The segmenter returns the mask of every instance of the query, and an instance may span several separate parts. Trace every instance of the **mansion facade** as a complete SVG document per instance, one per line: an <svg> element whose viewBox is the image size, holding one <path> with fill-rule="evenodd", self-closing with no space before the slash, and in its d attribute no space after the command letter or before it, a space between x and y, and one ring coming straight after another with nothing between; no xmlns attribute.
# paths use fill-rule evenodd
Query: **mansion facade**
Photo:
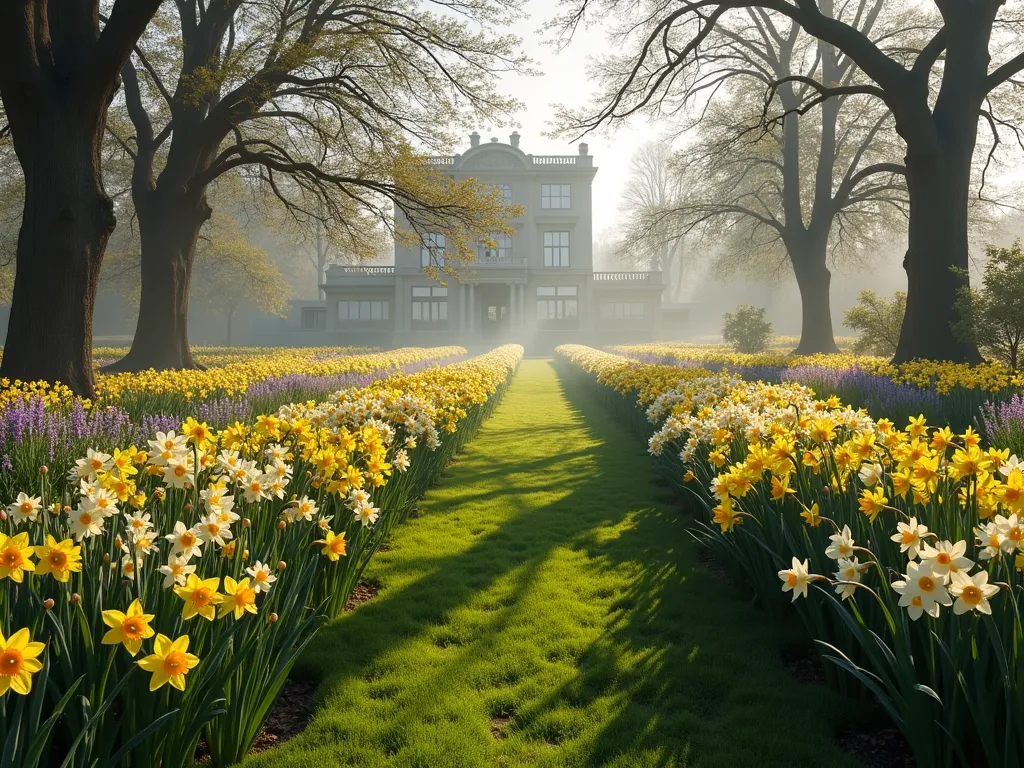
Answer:
<svg viewBox="0 0 1024 768"><path fill-rule="evenodd" d="M495 248L480 244L476 261L458 267L458 280L442 273L436 281L423 272L424 267L437 263L437 253L445 248L443 235L428 233L418 247L395 246L394 266L330 265L321 288L326 300L294 302L295 307L290 328L320 337L315 343L364 344L384 347L456 344L472 347L515 341L524 344L531 353L548 353L558 344L570 342L601 344L649 340L657 336L661 321L663 283L661 272L595 272L593 268L591 185L597 170L586 144L580 144L577 155L543 156L524 154L515 131L504 144L494 137L484 144L474 131L468 151L452 156L431 158L431 165L459 180L470 177L498 186L508 203L523 206L524 214L510 221L516 234L494 236ZM400 217L397 226L410 229Z"/></svg>

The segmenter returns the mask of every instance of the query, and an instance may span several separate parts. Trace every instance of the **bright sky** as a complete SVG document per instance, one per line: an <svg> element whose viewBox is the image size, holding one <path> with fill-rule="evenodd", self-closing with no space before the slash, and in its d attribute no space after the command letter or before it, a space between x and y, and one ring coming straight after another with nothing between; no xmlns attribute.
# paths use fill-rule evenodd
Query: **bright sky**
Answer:
<svg viewBox="0 0 1024 768"><path fill-rule="evenodd" d="M559 51L543 42L551 39L552 33L541 33L540 28L556 11L555 0L526 0L524 6L528 17L510 30L523 37L524 52L537 62L535 68L545 74L535 77L506 76L502 82L503 91L525 103L525 108L518 116L518 130L521 135L521 149L528 154L576 154L578 142L545 138L541 134L549 129L554 110L552 105L561 103L573 106L585 105L593 89L587 78L587 59L603 51L606 44L601 28L579 29L570 46ZM618 210L620 191L625 182L630 158L637 147L645 141L656 137L656 130L639 121L605 136L593 133L584 139L599 170L594 180L593 192L594 238L605 229L615 227L619 219ZM493 136L506 143L513 126L498 125L480 126L481 141L486 142ZM462 151L469 146L468 138L456 151Z"/></svg>

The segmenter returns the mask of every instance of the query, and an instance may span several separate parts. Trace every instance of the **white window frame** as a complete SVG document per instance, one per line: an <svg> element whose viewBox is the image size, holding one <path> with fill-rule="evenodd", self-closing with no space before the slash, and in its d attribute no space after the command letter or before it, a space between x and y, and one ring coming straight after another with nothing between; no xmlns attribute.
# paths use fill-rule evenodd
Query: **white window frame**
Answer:
<svg viewBox="0 0 1024 768"><path fill-rule="evenodd" d="M544 231L543 236L543 264L545 268L568 268L570 264L570 233L566 231Z"/></svg>
<svg viewBox="0 0 1024 768"><path fill-rule="evenodd" d="M444 286L414 286L411 290L411 321L419 327L442 327L447 326L448 316L448 289Z"/></svg>
<svg viewBox="0 0 1024 768"><path fill-rule="evenodd" d="M445 235L440 233L426 233L423 238L423 243L421 247L421 267L436 266L444 264L446 259L445 255L446 241Z"/></svg>
<svg viewBox="0 0 1024 768"><path fill-rule="evenodd" d="M512 240L511 236L504 234L491 234L490 239L496 241L497 247L491 248L482 243L480 246L480 257L483 262L505 262L511 257L512 249Z"/></svg>
<svg viewBox="0 0 1024 768"><path fill-rule="evenodd" d="M538 323L543 327L566 328L576 327L578 323L578 286L537 286L536 313Z"/></svg>
<svg viewBox="0 0 1024 768"><path fill-rule="evenodd" d="M390 321L390 301L384 300L342 300L337 303L336 313L338 321L343 323L350 322L385 322Z"/></svg>
<svg viewBox="0 0 1024 768"><path fill-rule="evenodd" d="M571 209L571 185L567 184L542 184L542 196L541 205L542 209Z"/></svg>
<svg viewBox="0 0 1024 768"><path fill-rule="evenodd" d="M507 184L498 184L496 188L501 192L503 199L505 205L511 205L513 201L513 194L512 187Z"/></svg>

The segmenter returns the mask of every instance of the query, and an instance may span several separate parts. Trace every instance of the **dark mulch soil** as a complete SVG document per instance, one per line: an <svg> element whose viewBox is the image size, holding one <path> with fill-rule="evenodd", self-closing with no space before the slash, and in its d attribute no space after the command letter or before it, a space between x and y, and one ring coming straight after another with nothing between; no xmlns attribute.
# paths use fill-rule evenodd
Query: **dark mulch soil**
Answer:
<svg viewBox="0 0 1024 768"><path fill-rule="evenodd" d="M513 721L513 716L503 716L494 716L490 718L490 731L493 738L497 740L502 740L506 738L506 735L503 730L506 725Z"/></svg>
<svg viewBox="0 0 1024 768"><path fill-rule="evenodd" d="M356 609L360 605L375 597L379 591L379 586L371 583L363 582L359 582L355 587L345 606L345 611L349 612Z"/></svg>
<svg viewBox="0 0 1024 768"><path fill-rule="evenodd" d="M820 656L809 650L801 650L782 653L782 662L793 679L803 684L812 685L826 685L826 680Z"/></svg>
<svg viewBox="0 0 1024 768"><path fill-rule="evenodd" d="M312 717L316 681L298 681L289 679L268 717L250 752L252 754L263 752L284 742L299 734L307 725ZM200 738L195 755L195 762L199 764L210 764L210 755L205 739Z"/></svg>
<svg viewBox="0 0 1024 768"><path fill-rule="evenodd" d="M868 768L912 768L916 767L909 745L898 729L891 726L876 727L878 726L846 731L837 736L837 740L844 749L863 763Z"/></svg>
<svg viewBox="0 0 1024 768"><path fill-rule="evenodd" d="M257 753L264 751L298 735L306 726L312 717L314 696L316 688L316 681L300 681L288 680L280 697L271 711L267 720L253 747L252 752Z"/></svg>

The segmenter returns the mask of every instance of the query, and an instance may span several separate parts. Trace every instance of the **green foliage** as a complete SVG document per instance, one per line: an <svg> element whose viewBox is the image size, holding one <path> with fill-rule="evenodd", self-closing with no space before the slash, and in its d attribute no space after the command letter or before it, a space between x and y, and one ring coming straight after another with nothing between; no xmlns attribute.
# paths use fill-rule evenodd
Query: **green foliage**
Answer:
<svg viewBox="0 0 1024 768"><path fill-rule="evenodd" d="M989 246L986 250L987 260L980 289L962 288L955 306L961 319L953 326L958 338L976 343L984 354L1008 364L1015 372L1021 363L1021 348L1024 343L1024 251L1018 238L1011 247Z"/></svg>
<svg viewBox="0 0 1024 768"><path fill-rule="evenodd" d="M723 328L722 332L725 342L731 344L741 353L756 353L764 350L772 336L772 324L765 319L765 309L746 304L742 304L737 307L735 312L723 314Z"/></svg>
<svg viewBox="0 0 1024 768"><path fill-rule="evenodd" d="M907 293L902 291L896 291L890 300L870 290L863 290L860 294L856 305L847 311L844 318L844 325L859 332L859 336L851 350L856 354L867 354L883 356L892 356L897 348L906 307Z"/></svg>

